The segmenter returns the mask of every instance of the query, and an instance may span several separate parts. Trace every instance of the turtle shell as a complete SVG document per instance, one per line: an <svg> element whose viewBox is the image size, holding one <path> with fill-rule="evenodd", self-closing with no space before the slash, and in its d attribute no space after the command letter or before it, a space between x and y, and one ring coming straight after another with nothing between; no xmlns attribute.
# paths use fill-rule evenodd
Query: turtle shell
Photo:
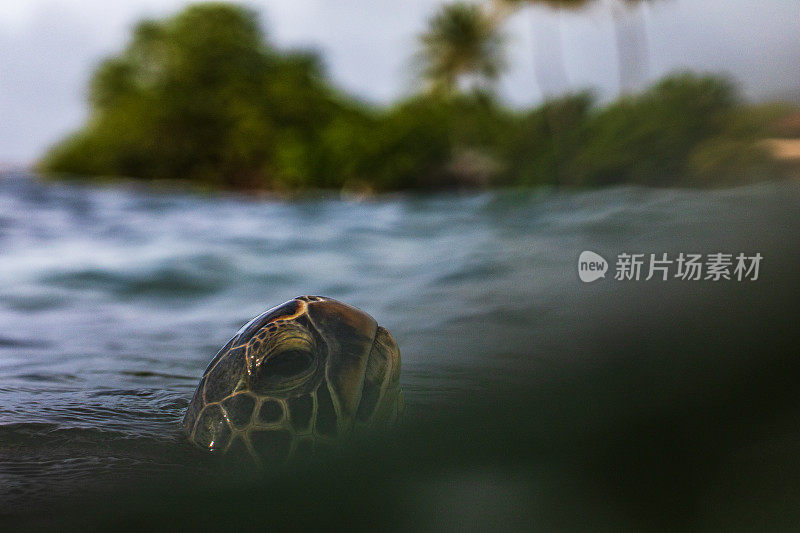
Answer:
<svg viewBox="0 0 800 533"><path fill-rule="evenodd" d="M217 354L205 370L184 417L183 426L190 440L200 448L225 452L236 450L250 454L258 462L281 461L295 455L313 453L314 448L361 429L388 427L396 421L402 406L402 393L399 385L400 353L394 338L369 315L360 310L332 299L316 296L302 296L268 310L245 324Z"/></svg>

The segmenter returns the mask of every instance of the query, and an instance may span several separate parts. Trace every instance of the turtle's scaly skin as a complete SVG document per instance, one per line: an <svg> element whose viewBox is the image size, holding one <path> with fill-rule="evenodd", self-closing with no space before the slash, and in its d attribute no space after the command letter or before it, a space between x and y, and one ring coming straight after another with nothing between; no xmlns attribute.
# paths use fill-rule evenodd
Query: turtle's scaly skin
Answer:
<svg viewBox="0 0 800 533"><path fill-rule="evenodd" d="M316 446L366 428L390 426L395 422L402 408L402 392L399 386L400 352L391 335L366 313L332 299L314 296L303 296L291 300L260 315L241 328L207 367L184 417L183 426L190 440L200 448L225 452L237 450L249 453L259 462L285 459L296 454L308 454Z"/></svg>

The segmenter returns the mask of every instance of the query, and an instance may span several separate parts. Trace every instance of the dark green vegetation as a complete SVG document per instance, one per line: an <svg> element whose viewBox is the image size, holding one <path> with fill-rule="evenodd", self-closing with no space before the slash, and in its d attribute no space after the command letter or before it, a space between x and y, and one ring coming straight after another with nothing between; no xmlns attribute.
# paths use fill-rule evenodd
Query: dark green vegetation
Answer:
<svg viewBox="0 0 800 533"><path fill-rule="evenodd" d="M723 79L686 73L670 77L641 94L626 96L608 106L597 106L589 94L567 96L531 110L512 110L499 103L487 89L458 92L458 78L473 71L495 78L503 62L498 49L500 41L486 26L471 26L466 16L452 31L464 26L484 42L462 58L429 33L424 37L452 55L427 62L443 82L432 86L437 89L385 108L371 107L335 89L324 75L320 60L315 54L279 51L266 42L254 12L232 5L202 4L191 6L170 19L139 23L125 52L102 63L92 77L89 98L91 113L85 127L51 149L39 163L43 172L85 176L124 176L149 180L176 179L211 188L289 190L319 188L367 190L426 189L457 186L571 185L586 186L626 183L654 185L722 185L775 177L785 170L760 148L759 140L770 136L773 123L793 110L778 106L751 106L741 102L733 86Z"/></svg>

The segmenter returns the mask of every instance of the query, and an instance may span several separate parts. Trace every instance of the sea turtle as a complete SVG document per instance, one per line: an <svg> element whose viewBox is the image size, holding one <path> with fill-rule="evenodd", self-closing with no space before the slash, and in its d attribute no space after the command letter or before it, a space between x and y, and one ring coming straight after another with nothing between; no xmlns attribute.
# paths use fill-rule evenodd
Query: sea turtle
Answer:
<svg viewBox="0 0 800 533"><path fill-rule="evenodd" d="M301 296L268 310L245 324L211 361L204 373L183 419L183 426L191 442L200 447L212 451L248 453L258 462L284 460L294 456L312 454L315 447L368 428L385 428L394 424L402 409L403 399L399 384L400 352L392 336L369 315L360 310L330 298L315 296Z"/></svg>

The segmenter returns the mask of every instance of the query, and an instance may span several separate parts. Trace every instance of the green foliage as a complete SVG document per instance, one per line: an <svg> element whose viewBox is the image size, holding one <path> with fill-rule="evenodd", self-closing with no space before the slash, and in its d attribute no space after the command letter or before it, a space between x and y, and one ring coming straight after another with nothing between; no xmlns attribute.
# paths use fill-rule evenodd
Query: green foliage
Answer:
<svg viewBox="0 0 800 533"><path fill-rule="evenodd" d="M701 142L692 150L688 162L689 171L687 177L693 185L709 186L738 184L759 181L772 176L781 176L789 169L771 157L763 144L763 139L774 135L774 126L782 118L790 115L792 108L785 105L769 104L737 106L727 113L723 130L717 135Z"/></svg>
<svg viewBox="0 0 800 533"><path fill-rule="evenodd" d="M686 162L693 147L701 141L720 132L725 115L735 105L735 91L727 81L717 78L683 74L665 79L643 94L624 98L600 111L587 124L586 142L575 160L569 172L577 184L604 184L633 182L650 185L667 185L673 183L687 172Z"/></svg>
<svg viewBox="0 0 800 533"><path fill-rule="evenodd" d="M688 161L690 171L687 175L687 184L702 186L736 185L763 180L781 174L781 166L771 158L764 148L758 144L751 141L718 135L699 144L692 152Z"/></svg>
<svg viewBox="0 0 800 533"><path fill-rule="evenodd" d="M436 105L430 105L424 99L403 104L387 112L371 129L371 142L364 146L362 152L356 154L353 163L356 170L353 180L358 183L371 183L376 189L425 188L434 184L443 171L450 155L451 145L447 116Z"/></svg>
<svg viewBox="0 0 800 533"><path fill-rule="evenodd" d="M308 185L313 148L325 127L343 107L334 91L324 82L317 58L307 54L280 54L265 45L255 14L246 9L224 4L193 5L174 17L161 22L147 21L138 25L126 50L118 57L105 61L94 74L90 86L91 119L83 130L55 148L44 158L43 167L50 171L84 174L104 174L151 178L179 178L213 185L235 187L287 187Z"/></svg>
<svg viewBox="0 0 800 533"><path fill-rule="evenodd" d="M789 107L776 105L747 106L739 103L734 87L724 78L685 73L667 77L642 94L626 97L603 108L593 110L591 98L585 93L548 102L536 109L523 113L497 146L505 169L498 177L498 183L510 185L552 185L593 186L626 183L655 186L715 186L745 183L786 175L786 167L775 162L764 149L761 140L770 135L774 124L793 110Z"/></svg>
<svg viewBox="0 0 800 533"><path fill-rule="evenodd" d="M478 96L452 98L432 96L419 96L398 104L361 122L335 123L328 133L328 142L322 146L332 159L338 154L337 164L328 166L338 170L343 177L340 185L373 190L412 189L427 189L455 185L458 177L453 175L449 167L456 149L466 145L488 146L495 137L501 122L494 113L499 111L493 103Z"/></svg>
<svg viewBox="0 0 800 533"><path fill-rule="evenodd" d="M418 56L423 68L423 76L430 84L433 91L451 94L457 90L459 83L471 77L473 81L489 84L496 80L505 66L504 39L493 19L480 5L463 2L457 2L443 6L431 19L428 30L419 38L421 47Z"/></svg>
<svg viewBox="0 0 800 533"><path fill-rule="evenodd" d="M571 176L565 176L566 169L579 152L587 136L587 124L592 103L592 98L587 92L554 100L521 115L515 122L513 133L499 146L504 160L510 163L500 178L501 183L526 186L543 185L558 185L572 181Z"/></svg>
<svg viewBox="0 0 800 533"><path fill-rule="evenodd" d="M730 184L779 175L781 170L763 149L762 139L773 135L774 125L794 111L789 107L740 105L731 83L718 77L683 74L666 78L647 91L597 109L588 93L566 96L533 109L517 111L502 106L487 92L462 93L452 90L419 95L384 109L360 103L334 89L325 79L319 58L310 53L280 52L266 42L253 12L237 6L211 3L191 6L170 19L139 23L125 52L100 64L89 86L90 117L84 127L51 149L39 164L44 171L89 176L126 176L145 179L179 179L215 188L292 190L314 188L351 189L376 191L484 185L522 186L551 185L586 186L631 183L660 186ZM428 36L430 58L452 86L461 74L496 73L495 34L487 56L482 28L454 24L459 21L474 23L478 7L452 4L453 20L436 22L439 33ZM447 37L451 40L461 35L468 60L436 39Z"/></svg>

